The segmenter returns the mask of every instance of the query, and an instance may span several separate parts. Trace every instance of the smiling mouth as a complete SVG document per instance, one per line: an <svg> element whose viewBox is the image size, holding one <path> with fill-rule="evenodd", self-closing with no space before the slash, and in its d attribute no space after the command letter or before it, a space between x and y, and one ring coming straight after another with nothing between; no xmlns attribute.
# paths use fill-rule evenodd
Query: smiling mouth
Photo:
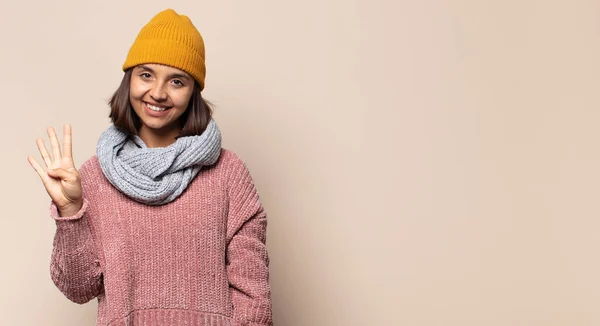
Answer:
<svg viewBox="0 0 600 326"><path fill-rule="evenodd" d="M166 107L153 105L146 102L143 103L150 109L154 111L160 112L163 111L167 110L171 107Z"/></svg>

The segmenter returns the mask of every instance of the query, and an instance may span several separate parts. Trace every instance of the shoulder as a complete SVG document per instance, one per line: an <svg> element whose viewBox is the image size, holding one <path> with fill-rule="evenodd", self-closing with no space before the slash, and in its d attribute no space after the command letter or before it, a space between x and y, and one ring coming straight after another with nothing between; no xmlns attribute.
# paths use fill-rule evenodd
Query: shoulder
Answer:
<svg viewBox="0 0 600 326"><path fill-rule="evenodd" d="M86 160L82 163L79 169L79 172L85 174L92 174L96 173L101 172L101 169L99 161L96 155L93 155Z"/></svg>
<svg viewBox="0 0 600 326"><path fill-rule="evenodd" d="M245 163L241 157L235 152L232 150L224 148L223 149L222 147L220 156L217 164L221 164L229 167L232 166L241 165L245 165Z"/></svg>
<svg viewBox="0 0 600 326"><path fill-rule="evenodd" d="M219 160L216 165L226 170L227 178L229 181L242 178L250 178L250 173L247 165L240 155L233 151L228 149L222 148Z"/></svg>
<svg viewBox="0 0 600 326"><path fill-rule="evenodd" d="M101 169L97 156L93 155L81 164L78 170L82 180L82 184L96 184L104 179L104 175Z"/></svg>
<svg viewBox="0 0 600 326"><path fill-rule="evenodd" d="M82 163L78 170L79 171L81 175L91 176L98 173L99 172L101 172L101 168L98 159L96 155L92 156Z"/></svg>

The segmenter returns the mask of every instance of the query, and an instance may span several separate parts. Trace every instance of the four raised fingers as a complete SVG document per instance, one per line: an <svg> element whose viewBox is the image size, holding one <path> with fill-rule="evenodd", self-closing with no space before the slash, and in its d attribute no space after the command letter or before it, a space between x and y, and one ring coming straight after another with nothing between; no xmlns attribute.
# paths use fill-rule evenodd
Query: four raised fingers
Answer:
<svg viewBox="0 0 600 326"><path fill-rule="evenodd" d="M50 138L53 156L52 158L47 150L43 139L39 137L36 141L37 146L47 168L56 168L60 165L60 161L62 157L60 145L54 128L48 126L47 131ZM67 123L63 128L64 137L63 138L63 152L65 157L73 160L72 149L72 130L71 125ZM43 169L33 157L28 157L28 160L38 173L40 173L39 169ZM42 171L44 176L47 177L45 171Z"/></svg>

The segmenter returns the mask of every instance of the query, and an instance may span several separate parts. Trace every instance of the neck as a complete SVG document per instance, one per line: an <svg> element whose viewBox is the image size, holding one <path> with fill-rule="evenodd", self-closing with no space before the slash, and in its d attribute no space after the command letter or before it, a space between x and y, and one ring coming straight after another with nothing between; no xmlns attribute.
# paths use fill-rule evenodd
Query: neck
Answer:
<svg viewBox="0 0 600 326"><path fill-rule="evenodd" d="M152 129L142 125L138 132L139 137L142 139L148 148L167 147L172 144L176 141L176 137L180 135L182 127L174 126L170 128L166 127L161 129Z"/></svg>

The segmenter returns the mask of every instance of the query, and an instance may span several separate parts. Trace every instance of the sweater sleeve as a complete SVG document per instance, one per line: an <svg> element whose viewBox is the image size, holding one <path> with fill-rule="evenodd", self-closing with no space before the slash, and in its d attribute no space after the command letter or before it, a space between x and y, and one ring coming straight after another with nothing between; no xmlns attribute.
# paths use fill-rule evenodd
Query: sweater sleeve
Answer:
<svg viewBox="0 0 600 326"><path fill-rule="evenodd" d="M271 293L269 283L269 259L266 244L266 232L267 222L266 215L248 169L242 161L237 161L229 179L229 204L227 237L229 241L227 249L227 270L233 304L235 326L272 326L272 314Z"/></svg>
<svg viewBox="0 0 600 326"><path fill-rule="evenodd" d="M61 217L54 202L50 202L50 214L57 226L54 239L50 265L51 278L59 290L71 301L81 304L88 302L100 294L103 290L101 266L97 254L87 212L89 205L88 199L84 197L84 203L79 212L72 216Z"/></svg>

